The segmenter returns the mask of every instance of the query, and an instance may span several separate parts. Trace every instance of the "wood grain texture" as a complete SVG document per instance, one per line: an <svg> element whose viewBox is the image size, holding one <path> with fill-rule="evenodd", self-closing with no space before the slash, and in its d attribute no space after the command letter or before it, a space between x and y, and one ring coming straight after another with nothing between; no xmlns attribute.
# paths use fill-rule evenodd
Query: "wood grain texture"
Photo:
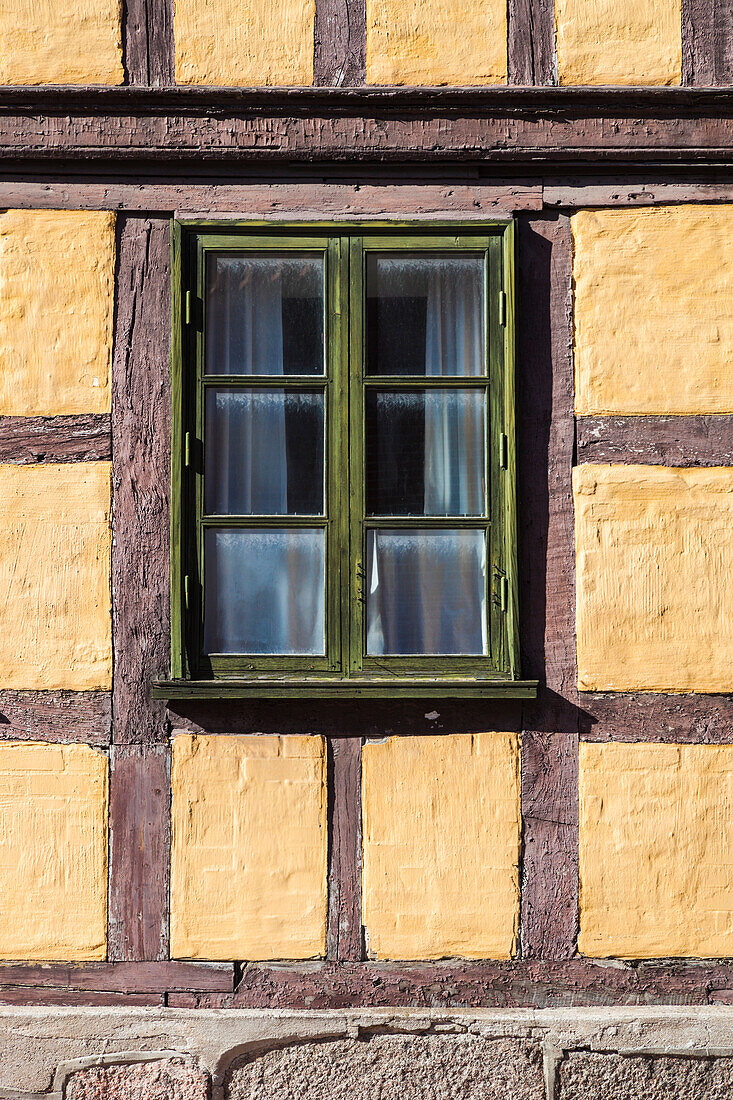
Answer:
<svg viewBox="0 0 733 1100"><path fill-rule="evenodd" d="M190 991L231 992L234 987L234 964L162 961L158 962L96 963L81 965L58 964L42 965L17 964L0 966L0 989L36 987L46 989L127 993L154 993L170 991Z"/></svg>
<svg viewBox="0 0 733 1100"><path fill-rule="evenodd" d="M538 85L542 86L557 84L554 71L555 25L555 9L554 0L508 0L508 80L510 84L523 86Z"/></svg>
<svg viewBox="0 0 733 1100"><path fill-rule="evenodd" d="M545 178L542 192L544 205L549 208L583 208L621 206L654 206L678 203L712 203L733 201L733 182L723 173L711 173L708 179L690 173L690 178L672 181L648 172L635 178L616 174L612 179L595 178L591 175L560 178L550 176Z"/></svg>
<svg viewBox="0 0 733 1100"><path fill-rule="evenodd" d="M576 422L576 439L577 459L579 463L646 463L678 467L691 466L725 466L733 464L733 415L697 415L692 416L615 416L579 417Z"/></svg>
<svg viewBox="0 0 733 1100"><path fill-rule="evenodd" d="M132 216L121 220L117 280L117 326L112 379L113 505L114 548L112 554L114 674L112 706L115 745L146 745L166 739L165 707L150 698L150 678L166 670L169 658L169 579L170 391L168 363L170 332L170 257L169 222ZM170 786L166 748L155 753L132 749L114 754L111 796L113 838L110 855L110 958L121 960L161 959L167 955Z"/></svg>
<svg viewBox="0 0 733 1100"><path fill-rule="evenodd" d="M366 0L316 0L315 20L314 85L335 87L364 84L366 76Z"/></svg>
<svg viewBox="0 0 733 1100"><path fill-rule="evenodd" d="M590 741L659 741L671 743L733 743L733 695L666 695L654 693L639 693L609 694L581 693L579 697L581 738Z"/></svg>
<svg viewBox="0 0 733 1100"><path fill-rule="evenodd" d="M123 33L123 60L128 84L158 87L173 86L174 80L173 0L125 0L123 7L124 14Z"/></svg>
<svg viewBox="0 0 733 1100"><path fill-rule="evenodd" d="M112 558L114 671L113 706L114 741L119 744L159 741L166 737L165 706L150 699L150 678L165 673L169 663L169 553L170 435L171 406L169 368L170 324L170 245L168 220L132 216L121 219L117 281L117 327L114 354L112 391L113 511L114 545Z"/></svg>
<svg viewBox="0 0 733 1100"><path fill-rule="evenodd" d="M357 961L361 959L363 950L361 916L361 738L334 739L329 737L328 748L329 845L327 953L328 959Z"/></svg>
<svg viewBox="0 0 733 1100"><path fill-rule="evenodd" d="M131 993L80 991L53 989L17 988L15 989L0 989L0 1005L10 1006L67 1007L105 1007L134 1008L164 1006L166 1001L165 993Z"/></svg>
<svg viewBox="0 0 733 1100"><path fill-rule="evenodd" d="M713 86L724 86L733 84L733 7L728 0L682 0L682 79L684 85Z"/></svg>
<svg viewBox="0 0 733 1100"><path fill-rule="evenodd" d="M111 431L109 414L83 414L70 416L36 417L10 416L0 417L0 463L72 462L77 461L111 460Z"/></svg>
<svg viewBox="0 0 733 1100"><path fill-rule="evenodd" d="M110 960L162 960L167 956L169 867L170 859L170 792L169 751L167 745L126 745L112 748L110 771L110 850L108 932L108 956Z"/></svg>
<svg viewBox="0 0 733 1100"><path fill-rule="evenodd" d="M571 308L572 248L569 218L554 215L543 219L522 218L519 225L518 314L518 470L522 643L522 674L543 678L537 703L524 707L522 745L522 800L524 851L522 874L521 948L524 958L567 958L573 954L577 924L577 773L578 713L576 703L573 503L571 485L574 434Z"/></svg>
<svg viewBox="0 0 733 1100"><path fill-rule="evenodd" d="M41 691L24 691L4 689L0 691L0 738L12 740L31 740L70 743L82 742L97 747L106 747L111 741L111 692Z"/></svg>
<svg viewBox="0 0 733 1100"><path fill-rule="evenodd" d="M117 171L110 177L83 180L47 174L40 180L0 179L0 207L74 209L109 207L117 210L173 212L182 217L194 215L268 218L339 219L363 216L425 218L443 217L482 218L508 215L517 210L541 210L543 189L537 179L499 180L477 179L471 168L436 180L415 179L415 173L400 172L399 178L374 176L365 169L357 183L336 176L320 181L294 180L286 177L272 181L253 178L244 182L221 176L214 180L190 174L157 177L140 174L122 179Z"/></svg>
<svg viewBox="0 0 733 1100"><path fill-rule="evenodd" d="M588 1005L703 1004L720 1002L722 992L733 990L733 968L729 963L601 964L581 958L562 961L461 962L449 961L430 965L329 963L292 968L259 966L245 966L236 994L169 994L168 1006L183 1008L218 1008L223 1007L341 1009L350 1007L489 1008L579 1007Z"/></svg>
<svg viewBox="0 0 733 1100"><path fill-rule="evenodd" d="M135 89L87 91L84 97L67 92L50 101L37 90L20 98L5 89L0 95L0 159L40 164L76 157L82 163L132 160L139 164L227 162L272 163L299 159L306 163L370 161L381 163L472 162L511 163L536 172L538 164L696 164L728 162L733 144L733 103L722 93L682 88L620 91L543 88L531 89L504 87L471 91L326 89L229 94L196 94L194 90L164 89L138 96Z"/></svg>

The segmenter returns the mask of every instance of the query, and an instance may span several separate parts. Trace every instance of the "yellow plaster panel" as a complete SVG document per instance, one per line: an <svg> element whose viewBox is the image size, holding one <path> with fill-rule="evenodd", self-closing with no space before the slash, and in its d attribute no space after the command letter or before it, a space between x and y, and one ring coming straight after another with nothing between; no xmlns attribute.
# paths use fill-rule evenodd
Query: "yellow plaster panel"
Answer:
<svg viewBox="0 0 733 1100"><path fill-rule="evenodd" d="M580 952L593 957L616 956L632 958L681 957L718 957L733 954L733 746L588 743L580 745Z"/></svg>
<svg viewBox="0 0 733 1100"><path fill-rule="evenodd" d="M363 918L370 954L379 959L428 959L453 956L505 959L514 955L518 920L518 869L520 834L519 744L516 733L489 733L432 737L398 737L363 747Z"/></svg>
<svg viewBox="0 0 733 1100"><path fill-rule="evenodd" d="M367 82L371 84L422 85L481 85L507 82L507 17L505 0L474 0L470 4L460 0L367 0Z"/></svg>
<svg viewBox="0 0 733 1100"><path fill-rule="evenodd" d="M106 953L107 892L107 761L104 755L84 745L57 745L23 742L0 742L0 959L64 961L104 960Z"/></svg>
<svg viewBox="0 0 733 1100"><path fill-rule="evenodd" d="M556 45L559 83L565 85L676 85L681 83L682 52L681 39L681 0L556 0Z"/></svg>
<svg viewBox="0 0 733 1100"><path fill-rule="evenodd" d="M733 312L729 306L733 291L733 205L686 205L628 210L585 210L572 216L574 248L576 411L580 414L684 414L733 412Z"/></svg>
<svg viewBox="0 0 733 1100"><path fill-rule="evenodd" d="M174 16L176 79L179 84L231 86L308 85L313 83L315 0L174 0Z"/></svg>
<svg viewBox="0 0 733 1100"><path fill-rule="evenodd" d="M107 212L47 211L12 210L0 215L0 415L55 415L109 412L112 345L115 254L115 215Z"/></svg>
<svg viewBox="0 0 733 1100"><path fill-rule="evenodd" d="M733 690L733 468L675 468L627 465L583 465L573 471L577 565L577 641L579 689L587 691L726 692Z"/></svg>
<svg viewBox="0 0 733 1100"><path fill-rule="evenodd" d="M110 585L111 542L110 521L110 464L101 462L18 466L0 465L0 622L0 687L19 689L103 689L111 687L112 659Z"/></svg>
<svg viewBox="0 0 733 1100"><path fill-rule="evenodd" d="M0 84L19 85L58 84L87 84L120 85L124 79L121 36L121 0L3 0L0 4Z"/></svg>
<svg viewBox="0 0 733 1100"><path fill-rule="evenodd" d="M172 789L171 953L173 957L218 960L304 959L325 954L327 847L325 746L322 737L270 736L179 736L173 739Z"/></svg>

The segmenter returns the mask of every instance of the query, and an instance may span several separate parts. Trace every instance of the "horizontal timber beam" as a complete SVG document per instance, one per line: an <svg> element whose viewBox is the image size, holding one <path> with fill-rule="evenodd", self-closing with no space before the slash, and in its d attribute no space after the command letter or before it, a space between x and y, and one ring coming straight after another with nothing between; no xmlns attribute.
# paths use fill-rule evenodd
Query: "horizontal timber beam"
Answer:
<svg viewBox="0 0 733 1100"><path fill-rule="evenodd" d="M167 998L169 1007L311 1008L316 1009L360 1007L543 1007L639 1004L707 1004L723 1002L733 989L733 966L726 962L696 960L646 963L628 963L576 958L562 961L531 961L491 962L450 960L440 963L328 963L288 966L246 965L235 994L172 994Z"/></svg>
<svg viewBox="0 0 733 1100"><path fill-rule="evenodd" d="M727 92L684 88L624 89L589 89L504 87L483 89L221 89L3 89L0 93L0 161L22 163L132 161L139 163L338 163L373 162L385 164L446 161L519 166L665 164L723 165L733 163L733 102Z"/></svg>
<svg viewBox="0 0 733 1100"><path fill-rule="evenodd" d="M580 463L598 463L655 464L671 466L713 466L733 464L733 415L618 416L612 415L578 417L576 424L577 457Z"/></svg>
<svg viewBox="0 0 733 1100"><path fill-rule="evenodd" d="M111 456L111 426L110 417L107 413L44 417L0 416L0 462L22 464L28 463L109 460Z"/></svg>
<svg viewBox="0 0 733 1100"><path fill-rule="evenodd" d="M126 993L158 993L172 991L189 991L228 992L234 989L234 963L204 963L169 961L154 962L133 962L73 964L0 964L0 989L33 987L47 989Z"/></svg>

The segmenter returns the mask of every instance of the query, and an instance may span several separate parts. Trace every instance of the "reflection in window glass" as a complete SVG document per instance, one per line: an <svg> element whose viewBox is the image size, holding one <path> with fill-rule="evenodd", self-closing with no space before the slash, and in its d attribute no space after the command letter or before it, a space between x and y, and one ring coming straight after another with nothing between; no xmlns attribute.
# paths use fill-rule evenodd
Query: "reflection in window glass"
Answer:
<svg viewBox="0 0 733 1100"><path fill-rule="evenodd" d="M214 255L208 259L206 297L206 373L211 374L248 375L318 375L324 373L324 265L322 256L247 253L238 255Z"/></svg>
<svg viewBox="0 0 733 1100"><path fill-rule="evenodd" d="M322 393L304 391L267 389L255 390L209 388L206 395L205 462L205 511L209 514L312 515L324 513L324 398Z"/></svg>
<svg viewBox="0 0 733 1100"><path fill-rule="evenodd" d="M486 614L486 552L484 531L476 530L428 530L392 529L367 532L366 592L367 596L367 653L373 656L407 654L449 655L454 654L481 655L487 653Z"/></svg>
<svg viewBox="0 0 733 1100"><path fill-rule="evenodd" d="M366 478L367 512L372 515L393 515L464 516L485 514L485 391L467 390L390 391L370 389L366 397Z"/></svg>
<svg viewBox="0 0 733 1100"><path fill-rule="evenodd" d="M325 531L313 529L208 529L205 533L205 593L204 648L206 653L245 654L322 655L325 651Z"/></svg>
<svg viewBox="0 0 733 1100"><path fill-rule="evenodd" d="M366 262L366 311L367 375L479 376L485 374L484 323L484 257L470 254L425 254L369 253Z"/></svg>

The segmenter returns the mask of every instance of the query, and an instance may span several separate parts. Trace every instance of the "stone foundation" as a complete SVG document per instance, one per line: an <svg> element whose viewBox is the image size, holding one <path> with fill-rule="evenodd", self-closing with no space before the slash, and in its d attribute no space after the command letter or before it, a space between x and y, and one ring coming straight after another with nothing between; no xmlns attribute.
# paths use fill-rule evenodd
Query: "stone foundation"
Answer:
<svg viewBox="0 0 733 1100"><path fill-rule="evenodd" d="M656 1007L459 1011L390 1010L306 1011L49 1008L0 1008L0 1100L286 1100L453 1100L686 1100L693 1096L724 1100L733 1092L733 1007Z"/></svg>

